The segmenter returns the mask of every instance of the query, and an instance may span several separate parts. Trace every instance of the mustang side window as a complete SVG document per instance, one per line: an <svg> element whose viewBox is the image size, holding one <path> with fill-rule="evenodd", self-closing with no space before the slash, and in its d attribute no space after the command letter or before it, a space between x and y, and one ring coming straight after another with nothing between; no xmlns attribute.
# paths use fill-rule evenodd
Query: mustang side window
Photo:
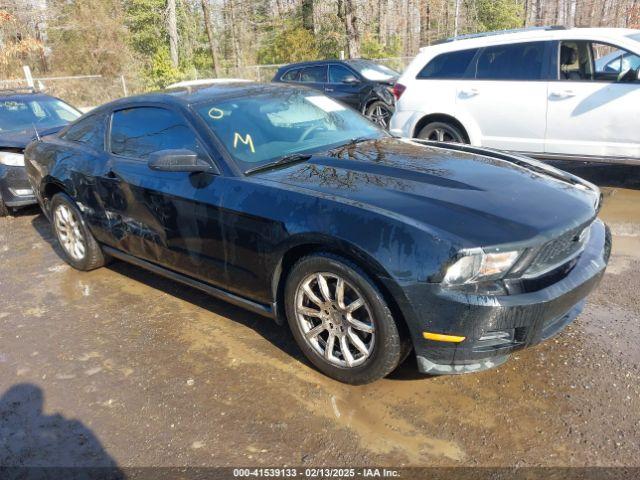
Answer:
<svg viewBox="0 0 640 480"><path fill-rule="evenodd" d="M205 157L204 150L200 145L195 134L179 114L166 109L153 107L137 107L114 112L112 120L111 135L111 152L116 155L139 159L147 159L151 153L163 150L174 149L187 149Z"/></svg>
<svg viewBox="0 0 640 480"><path fill-rule="evenodd" d="M100 151L104 150L105 122L105 115L92 115L79 121L75 124L69 127L61 137L65 140L74 142L84 144L96 150Z"/></svg>

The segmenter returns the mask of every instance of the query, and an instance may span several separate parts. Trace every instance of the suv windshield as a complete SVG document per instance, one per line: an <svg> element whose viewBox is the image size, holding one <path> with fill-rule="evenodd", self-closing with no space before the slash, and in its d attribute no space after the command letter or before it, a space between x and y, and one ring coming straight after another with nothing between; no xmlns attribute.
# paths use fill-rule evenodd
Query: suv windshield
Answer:
<svg viewBox="0 0 640 480"><path fill-rule="evenodd" d="M362 60L352 60L347 63L361 74L365 78L372 81L389 81L398 78L400 74L391 68L370 61Z"/></svg>
<svg viewBox="0 0 640 480"><path fill-rule="evenodd" d="M39 97L29 98L22 96L20 97L0 97L0 133L11 132L17 132L35 128L39 130L66 125L77 118L82 114L79 111L58 99L47 97Z"/></svg>
<svg viewBox="0 0 640 480"><path fill-rule="evenodd" d="M311 153L321 151L347 143L355 139L378 138L388 135L356 112L327 97L311 91L288 90L276 92L272 91L243 98L224 99L219 101L203 103L195 106L197 112L224 145L226 149L243 170L251 169L295 153Z"/></svg>

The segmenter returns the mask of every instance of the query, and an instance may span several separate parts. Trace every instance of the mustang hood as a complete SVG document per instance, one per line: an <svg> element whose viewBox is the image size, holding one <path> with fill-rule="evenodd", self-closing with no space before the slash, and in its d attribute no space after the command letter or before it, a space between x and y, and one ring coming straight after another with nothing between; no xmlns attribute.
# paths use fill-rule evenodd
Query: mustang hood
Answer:
<svg viewBox="0 0 640 480"><path fill-rule="evenodd" d="M36 138L36 133L34 128L24 130L15 132L6 132L4 133L0 132L0 148L9 148L24 149L30 142ZM38 135L41 136L53 134L61 130L65 125L47 128L42 130L38 129Z"/></svg>
<svg viewBox="0 0 640 480"><path fill-rule="evenodd" d="M519 157L501 159L485 154L471 153L404 140L386 138L343 147L314 155L308 162L257 174L259 178L321 193L340 201L348 201L421 224L424 228L454 236L461 246L486 246L546 240L595 219L600 194L597 188L573 176Z"/></svg>

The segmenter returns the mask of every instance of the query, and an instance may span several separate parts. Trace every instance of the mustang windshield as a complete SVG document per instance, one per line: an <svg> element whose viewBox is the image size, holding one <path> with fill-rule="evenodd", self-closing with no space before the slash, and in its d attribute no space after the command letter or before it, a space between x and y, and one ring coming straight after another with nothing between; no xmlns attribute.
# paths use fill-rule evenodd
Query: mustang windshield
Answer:
<svg viewBox="0 0 640 480"><path fill-rule="evenodd" d="M2 99L0 96L0 133L9 132L16 132L28 130L32 130L34 127L39 130L65 125L79 117L81 113L72 107L57 99L53 98L33 98L28 99L24 97L16 99Z"/></svg>
<svg viewBox="0 0 640 480"><path fill-rule="evenodd" d="M248 170L296 153L312 153L321 151L347 143L355 139L382 137L388 135L356 112L329 98L315 92L287 90L283 92L253 95L243 98L226 99L195 105L196 111L205 121L233 158L243 170Z"/></svg>

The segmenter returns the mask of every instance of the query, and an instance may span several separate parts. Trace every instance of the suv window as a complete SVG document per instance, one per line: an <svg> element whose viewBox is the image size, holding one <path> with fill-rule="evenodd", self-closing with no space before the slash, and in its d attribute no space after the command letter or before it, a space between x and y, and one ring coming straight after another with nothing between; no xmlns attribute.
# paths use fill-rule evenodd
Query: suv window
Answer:
<svg viewBox="0 0 640 480"><path fill-rule="evenodd" d="M418 74L417 78L433 78L437 79L444 78L463 78L471 62L478 52L477 47L469 50L461 50L458 52L442 53L429 62Z"/></svg>
<svg viewBox="0 0 640 480"><path fill-rule="evenodd" d="M615 46L598 42L582 41L562 41L559 48L559 71L558 76L559 80L576 81L617 81L619 74L640 68L640 56Z"/></svg>
<svg viewBox="0 0 640 480"><path fill-rule="evenodd" d="M327 67L324 65L318 65L320 66L307 67L302 70L300 76L300 82L307 83L326 83L327 79Z"/></svg>
<svg viewBox="0 0 640 480"><path fill-rule="evenodd" d="M528 43L510 44L488 47L483 49L478 59L475 78L481 80L539 80L543 78L543 67L546 42L530 42Z"/></svg>
<svg viewBox="0 0 640 480"><path fill-rule="evenodd" d="M440 54L430 61L420 72L417 76L418 79L450 79L463 78L471 62L479 49L464 50Z"/></svg>
<svg viewBox="0 0 640 480"><path fill-rule="evenodd" d="M202 155L203 151L194 132L180 115L172 111L163 108L149 107L137 107L114 112L112 119L111 134L111 152L117 155L134 158L145 159L153 152L169 149L188 149Z"/></svg>
<svg viewBox="0 0 640 480"><path fill-rule="evenodd" d="M298 69L292 69L287 71L281 78L282 81L295 82L299 80L299 76L300 72L301 69L297 68Z"/></svg>
<svg viewBox="0 0 640 480"><path fill-rule="evenodd" d="M345 67L340 65L329 65L329 83L339 84L343 82L347 77L355 77L355 75L352 71Z"/></svg>
<svg viewBox="0 0 640 480"><path fill-rule="evenodd" d="M84 144L96 150L100 151L104 150L105 122L106 115L91 115L79 121L68 128L61 138L68 141Z"/></svg>

